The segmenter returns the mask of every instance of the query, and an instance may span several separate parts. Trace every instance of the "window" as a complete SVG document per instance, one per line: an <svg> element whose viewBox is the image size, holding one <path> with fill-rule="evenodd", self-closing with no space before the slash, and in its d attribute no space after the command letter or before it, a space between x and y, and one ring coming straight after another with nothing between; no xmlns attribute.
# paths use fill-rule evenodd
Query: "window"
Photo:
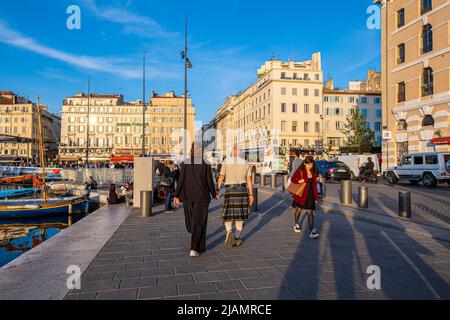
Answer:
<svg viewBox="0 0 450 320"><path fill-rule="evenodd" d="M411 165L412 161L412 157L410 156L405 156L402 161L402 165Z"/></svg>
<svg viewBox="0 0 450 320"><path fill-rule="evenodd" d="M405 24L405 12L403 8L397 12L397 28L400 28L404 26Z"/></svg>
<svg viewBox="0 0 450 320"><path fill-rule="evenodd" d="M305 139L304 142L304 146L307 147L309 146L309 139Z"/></svg>
<svg viewBox="0 0 450 320"><path fill-rule="evenodd" d="M320 90L319 89L315 89L314 91L314 95L317 97L321 96L320 95Z"/></svg>
<svg viewBox="0 0 450 320"><path fill-rule="evenodd" d="M297 113L297 104L293 103L295 104L292 104L292 111L293 113Z"/></svg>
<svg viewBox="0 0 450 320"><path fill-rule="evenodd" d="M361 109L361 113L366 119L368 114L368 113L367 109Z"/></svg>
<svg viewBox="0 0 450 320"><path fill-rule="evenodd" d="M320 123L319 122L315 122L315 132L318 133L320 132Z"/></svg>
<svg viewBox="0 0 450 320"><path fill-rule="evenodd" d="M286 103L282 103L281 106L281 112L284 113L286 112Z"/></svg>
<svg viewBox="0 0 450 320"><path fill-rule="evenodd" d="M292 88L292 94L293 96L297 96L297 88Z"/></svg>
<svg viewBox="0 0 450 320"><path fill-rule="evenodd" d="M304 132L309 132L309 122L305 121L307 122L304 122Z"/></svg>
<svg viewBox="0 0 450 320"><path fill-rule="evenodd" d="M376 109L376 116L377 118L381 118L382 116L382 110L380 109Z"/></svg>
<svg viewBox="0 0 450 320"><path fill-rule="evenodd" d="M401 44L399 44L397 48L397 64L400 64L405 62L405 44L403 43Z"/></svg>
<svg viewBox="0 0 450 320"><path fill-rule="evenodd" d="M309 104L305 104L304 107L304 113L307 114L309 113Z"/></svg>
<svg viewBox="0 0 450 320"><path fill-rule="evenodd" d="M361 99L361 103L364 104L368 103L367 102L367 97L362 97Z"/></svg>
<svg viewBox="0 0 450 320"><path fill-rule="evenodd" d="M406 100L405 84L404 82L400 82L398 85L398 94L397 101L400 102L404 102Z"/></svg>
<svg viewBox="0 0 450 320"><path fill-rule="evenodd" d="M432 10L432 0L421 0L421 13L424 14Z"/></svg>
<svg viewBox="0 0 450 320"><path fill-rule="evenodd" d="M284 88L281 88L281 95L286 95L286 88L282 87Z"/></svg>
<svg viewBox="0 0 450 320"><path fill-rule="evenodd" d="M422 54L428 53L429 52L433 50L433 35L432 26L429 24L428 24L424 26L422 32Z"/></svg>
<svg viewBox="0 0 450 320"><path fill-rule="evenodd" d="M423 69L422 89L422 96L428 96L433 94L433 69L428 67Z"/></svg>
<svg viewBox="0 0 450 320"><path fill-rule="evenodd" d="M286 74L287 73L283 72L281 74L281 79L286 79Z"/></svg>
<svg viewBox="0 0 450 320"><path fill-rule="evenodd" d="M297 121L293 121L292 124L292 130L293 132L297 132Z"/></svg>
<svg viewBox="0 0 450 320"><path fill-rule="evenodd" d="M425 156L425 164L428 165L434 165L438 164L438 159L437 155L427 155L429 156Z"/></svg>
<svg viewBox="0 0 450 320"><path fill-rule="evenodd" d="M399 121L397 125L397 129L398 131L402 131L407 129L407 124L406 120L402 119L400 120Z"/></svg>
<svg viewBox="0 0 450 320"><path fill-rule="evenodd" d="M345 124L341 121L336 121L336 126L335 124L336 130L337 130L339 131L343 129L344 125Z"/></svg>
<svg viewBox="0 0 450 320"><path fill-rule="evenodd" d="M320 75L319 74L315 74L315 80L318 81L320 80Z"/></svg>
<svg viewBox="0 0 450 320"><path fill-rule="evenodd" d="M286 131L286 121L281 121L281 131L284 132Z"/></svg>
<svg viewBox="0 0 450 320"><path fill-rule="evenodd" d="M310 80L309 75L308 73L304 73L304 80Z"/></svg>
<svg viewBox="0 0 450 320"><path fill-rule="evenodd" d="M434 126L435 120L434 122L434 118L430 115L426 115L423 120L422 123L422 127L430 126Z"/></svg>
<svg viewBox="0 0 450 320"><path fill-rule="evenodd" d="M381 130L381 122L375 122L374 125L374 131L376 132L380 132Z"/></svg>
<svg viewBox="0 0 450 320"><path fill-rule="evenodd" d="M315 112L315 114L319 114L320 112L320 105L319 104L315 104L314 108Z"/></svg>
<svg viewBox="0 0 450 320"><path fill-rule="evenodd" d="M414 165L421 165L425 162L423 162L423 159L424 161L423 156L417 156L415 157L414 158Z"/></svg>
<svg viewBox="0 0 450 320"><path fill-rule="evenodd" d="M309 90L310 89L306 88L304 90L304 96L309 96Z"/></svg>
<svg viewBox="0 0 450 320"><path fill-rule="evenodd" d="M373 101L374 101L374 104L380 104L381 102L381 98L377 97L375 97Z"/></svg>

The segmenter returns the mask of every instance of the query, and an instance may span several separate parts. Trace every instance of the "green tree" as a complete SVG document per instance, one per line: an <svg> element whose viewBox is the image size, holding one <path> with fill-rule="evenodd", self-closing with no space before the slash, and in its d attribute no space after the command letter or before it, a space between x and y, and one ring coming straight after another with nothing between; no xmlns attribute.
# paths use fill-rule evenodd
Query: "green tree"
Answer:
<svg viewBox="0 0 450 320"><path fill-rule="evenodd" d="M370 148L376 144L375 133L369 128L367 128L366 123L367 120L365 115L361 113L357 107L353 114L346 117L346 122L343 129L340 130L346 137L346 146L348 147L357 149L360 153L362 149Z"/></svg>

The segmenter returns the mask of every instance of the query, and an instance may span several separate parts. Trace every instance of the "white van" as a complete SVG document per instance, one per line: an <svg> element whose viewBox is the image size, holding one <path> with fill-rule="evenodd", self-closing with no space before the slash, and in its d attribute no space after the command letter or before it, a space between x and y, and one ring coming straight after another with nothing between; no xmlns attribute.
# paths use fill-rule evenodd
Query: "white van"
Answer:
<svg viewBox="0 0 450 320"><path fill-rule="evenodd" d="M381 172L379 162L378 156L375 154L356 154L354 155L340 155L333 158L333 160L340 161L344 163L349 167L351 171L352 179L354 179L359 178L360 168L365 165L368 161L368 158L371 157L373 162L374 162L374 170L378 172L378 174Z"/></svg>
<svg viewBox="0 0 450 320"><path fill-rule="evenodd" d="M440 183L446 183L450 184L450 152L429 152L427 153L406 154L402 159L400 164L394 168L388 168L386 172L386 179L389 184L397 184L399 180L403 180L410 181L413 185L421 182L428 187L433 187Z"/></svg>

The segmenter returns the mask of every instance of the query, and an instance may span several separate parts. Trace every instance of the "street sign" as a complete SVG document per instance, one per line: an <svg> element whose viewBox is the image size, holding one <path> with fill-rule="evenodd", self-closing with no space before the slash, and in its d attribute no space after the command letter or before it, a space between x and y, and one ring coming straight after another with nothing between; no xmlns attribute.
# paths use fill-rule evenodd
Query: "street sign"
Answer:
<svg viewBox="0 0 450 320"><path fill-rule="evenodd" d="M382 136L383 140L391 140L392 138L392 132L390 131L383 131Z"/></svg>

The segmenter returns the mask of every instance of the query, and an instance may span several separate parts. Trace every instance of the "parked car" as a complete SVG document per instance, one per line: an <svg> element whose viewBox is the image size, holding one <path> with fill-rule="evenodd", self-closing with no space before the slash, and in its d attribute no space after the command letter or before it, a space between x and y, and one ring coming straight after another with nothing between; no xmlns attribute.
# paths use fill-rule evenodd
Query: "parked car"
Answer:
<svg viewBox="0 0 450 320"><path fill-rule="evenodd" d="M389 184L396 184L401 180L406 180L414 184L421 182L428 187L434 187L439 183L443 183L447 182L450 186L450 152L430 152L424 153L409 154L403 157L399 165L393 168L388 168L385 175L386 179Z"/></svg>
<svg viewBox="0 0 450 320"><path fill-rule="evenodd" d="M328 181L332 181L351 180L351 171L349 167L344 163L340 161L329 161L321 160L316 162L317 166L320 174Z"/></svg>
<svg viewBox="0 0 450 320"><path fill-rule="evenodd" d="M343 162L350 168L352 176L352 179L356 179L359 178L360 172L361 167L365 165L365 163L367 163L369 157L371 157L375 165L374 169L377 173L381 173L379 160L377 154L364 154L360 155L356 154L357 155L341 155L337 156L333 159L331 160L339 161Z"/></svg>

